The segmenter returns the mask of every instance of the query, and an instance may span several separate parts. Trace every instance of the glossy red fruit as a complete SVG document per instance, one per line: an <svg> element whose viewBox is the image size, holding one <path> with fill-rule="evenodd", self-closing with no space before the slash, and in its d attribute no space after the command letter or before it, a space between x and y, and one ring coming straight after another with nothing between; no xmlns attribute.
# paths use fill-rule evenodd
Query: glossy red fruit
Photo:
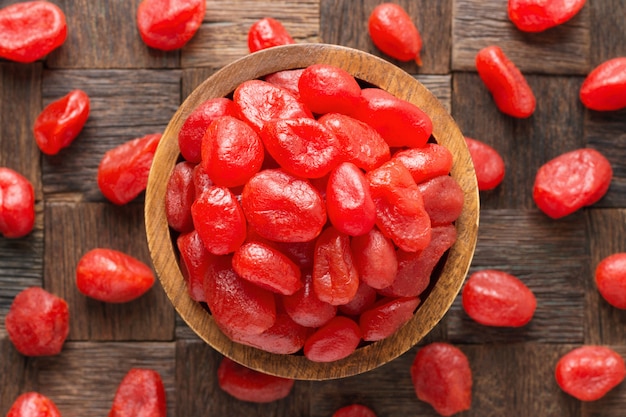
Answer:
<svg viewBox="0 0 626 417"><path fill-rule="evenodd" d="M369 172L367 176L370 182L370 188L373 200L376 207L376 224L383 234L391 239L401 249L412 252L422 250L429 244L431 236L431 223L424 207L423 199L416 184L407 168L400 162L392 160Z"/></svg>
<svg viewBox="0 0 626 417"><path fill-rule="evenodd" d="M340 162L342 153L340 143L334 134L315 119L306 118L294 118L285 120L277 119L266 122L261 131L260 136L268 152L281 167L285 171L293 175L305 178L320 178L327 174Z"/></svg>
<svg viewBox="0 0 626 417"><path fill-rule="evenodd" d="M394 3L383 3L374 8L368 20L368 28L371 39L378 49L390 56L401 61L409 61L413 60L420 66L421 62L420 52L422 48L422 39L419 32L408 13L399 5Z"/></svg>
<svg viewBox="0 0 626 417"><path fill-rule="evenodd" d="M465 139L475 170L479 191L486 191L496 188L503 180L505 175L505 165L503 160L499 153L492 147L481 141L466 137Z"/></svg>
<svg viewBox="0 0 626 417"><path fill-rule="evenodd" d="M231 253L238 249L243 243L246 237L246 220L242 209L233 193L227 187L211 186L195 199L191 209L194 225L206 249L211 253L217 255L223 255Z"/></svg>
<svg viewBox="0 0 626 417"><path fill-rule="evenodd" d="M282 88L265 81L257 80L250 80L242 83L235 90L233 98L239 112L243 120L247 122L258 132L260 132L264 124L272 120L281 119L312 118L312 113L295 95Z"/></svg>
<svg viewBox="0 0 626 417"><path fill-rule="evenodd" d="M209 269L205 282L205 297L209 308L214 319L220 328L224 329L225 333L259 334L274 326L276 318L276 308L274 294L255 285L239 277L231 267L231 257L225 256L215 260Z"/></svg>
<svg viewBox="0 0 626 417"><path fill-rule="evenodd" d="M390 239L384 236L378 228L373 228L368 233L351 239L351 248L353 260L361 281L375 289L381 289L390 286L396 278L398 268L398 264L395 247Z"/></svg>
<svg viewBox="0 0 626 417"><path fill-rule="evenodd" d="M47 397L37 392L26 392L18 397L11 406L6 417L61 417L61 414L53 401Z"/></svg>
<svg viewBox="0 0 626 417"><path fill-rule="evenodd" d="M311 328L316 328L325 324L335 316L337 312L337 307L318 298L314 290L312 276L310 270L303 273L303 287L292 295L283 297L283 305L288 315L297 323L303 326Z"/></svg>
<svg viewBox="0 0 626 417"><path fill-rule="evenodd" d="M194 229L191 213L191 207L195 199L195 186L193 180L193 173L196 165L186 161L182 161L176 164L168 180L165 198L165 211L168 224L171 228L179 232L188 232Z"/></svg>
<svg viewBox="0 0 626 417"><path fill-rule="evenodd" d="M489 46L480 50L476 57L476 68L481 79L491 94L498 109L503 113L516 118L525 118L529 117L534 113L536 105L536 100L533 92L526 80L524 76L517 67L504 53L500 47L496 46Z"/></svg>
<svg viewBox="0 0 626 417"><path fill-rule="evenodd" d="M251 53L264 49L281 45L294 44L294 40L281 22L270 17L266 17L257 21L249 28L248 35L248 48Z"/></svg>
<svg viewBox="0 0 626 417"><path fill-rule="evenodd" d="M264 156L264 148L260 138L252 128L244 122L231 116L223 116L214 120L204 134L201 147L202 165L205 171L214 184L227 187L234 187L243 185L257 172L261 169Z"/></svg>
<svg viewBox="0 0 626 417"><path fill-rule="evenodd" d="M371 308L365 311L360 315L359 322L363 340L368 341L377 341L388 337L397 331L407 322L412 318L415 311L420 302L419 297L409 297L405 298L384 298Z"/></svg>
<svg viewBox="0 0 626 417"><path fill-rule="evenodd" d="M242 195L242 206L246 217L250 225L262 236L270 240L286 242L306 242L312 240L318 236L326 222L326 209L319 192L307 181L278 170L267 169L258 173L245 185Z"/></svg>
<svg viewBox="0 0 626 417"><path fill-rule="evenodd" d="M139 5L137 11L137 24L141 38L147 46L164 51L170 51L183 48L197 32L205 16L206 0L143 0Z"/></svg>
<svg viewBox="0 0 626 417"><path fill-rule="evenodd" d="M431 226L445 225L453 222L458 218L462 211L464 202L464 192L456 180L452 177L448 175L442 175L419 184L418 188L422 195L425 209L429 216L431 221Z"/></svg>
<svg viewBox="0 0 626 417"><path fill-rule="evenodd" d="M583 207L591 205L600 200L607 192L611 182L613 174L611 164L604 155L594 149L586 148L581 148L560 155L541 166L537 172L533 188L533 198L536 204L545 214L554 219L561 218L575 212Z"/></svg>
<svg viewBox="0 0 626 417"><path fill-rule="evenodd" d="M335 168L330 174L328 182L326 195L327 213L332 225L339 231L351 236L357 236L365 234L373 228L376 220L376 209L370 191L369 182L362 171L355 165L349 162L344 162Z"/></svg>
<svg viewBox="0 0 626 417"><path fill-rule="evenodd" d="M54 101L45 107L35 120L34 129L34 135L36 143L42 152L49 155L56 155L61 149L69 146L82 130L88 118L90 110L90 102L89 98L85 92L81 90L73 90L66 95Z"/></svg>
<svg viewBox="0 0 626 417"><path fill-rule="evenodd" d="M212 181L204 170L201 164L199 164L194 167L193 176L193 180L195 193L196 197L200 195L209 188L214 185Z"/></svg>
<svg viewBox="0 0 626 417"><path fill-rule="evenodd" d="M472 319L479 323L487 326L508 327L520 327L525 325L532 319L536 309L537 302L534 294L523 282L516 277L503 271L486 269L471 274L462 291L462 304L465 311Z"/></svg>
<svg viewBox="0 0 626 417"><path fill-rule="evenodd" d="M67 303L62 299L39 287L29 287L21 292L15 297L5 318L5 327L10 340L18 351L25 356L49 356L59 354L69 333L69 311Z"/></svg>
<svg viewBox="0 0 626 417"><path fill-rule="evenodd" d="M357 323L350 319L342 316L336 316L310 336L305 343L304 348L304 354L306 358L314 362L333 362L347 357L355 351L361 339L361 332Z"/></svg>
<svg viewBox="0 0 626 417"><path fill-rule="evenodd" d="M181 127L178 136L178 141L181 154L185 160L196 164L201 162L201 144L205 133L212 121L222 116L227 116L238 117L238 111L234 102L230 99L221 97L206 100L191 112Z"/></svg>
<svg viewBox="0 0 626 417"><path fill-rule="evenodd" d="M35 203L34 190L32 184L24 176L10 168L0 167L0 233L6 238L17 238L24 237L32 231L35 221Z"/></svg>
<svg viewBox="0 0 626 417"><path fill-rule="evenodd" d="M468 359L460 349L448 343L436 342L419 349L410 370L412 381L418 399L429 403L441 416L450 416L456 413L470 409L472 393L472 375Z"/></svg>
<svg viewBox="0 0 626 417"><path fill-rule="evenodd" d="M343 153L342 160L353 163L358 167L367 171L378 167L390 159L390 152L389 147L385 141L376 130L367 124L349 116L337 113L327 113L319 118L319 122L335 134L341 146Z"/></svg>
<svg viewBox="0 0 626 417"><path fill-rule="evenodd" d="M361 95L361 88L354 77L351 74L339 67L326 64L314 64L305 68L299 79L298 86L300 98L303 102L312 112L317 114L336 113L346 114L352 112L354 107L359 103Z"/></svg>
<svg viewBox="0 0 626 417"><path fill-rule="evenodd" d="M257 403L266 403L276 401L289 395L293 387L295 380L266 374L250 369L233 361L226 357L224 357L219 365L217 373L218 383L221 389L239 400Z"/></svg>
<svg viewBox="0 0 626 417"><path fill-rule="evenodd" d="M109 412L108 417L166 417L167 413L166 396L164 386L160 374L156 371L149 369L135 368L131 368L124 377L118 387L115 394L111 410Z"/></svg>
<svg viewBox="0 0 626 417"><path fill-rule="evenodd" d="M30 63L42 58L65 42L67 35L67 26L64 12L56 5L47 1L28 1L10 5L0 9L0 32L2 36L0 40L0 57L23 63Z"/></svg>
<svg viewBox="0 0 626 417"><path fill-rule="evenodd" d="M359 278L351 255L350 242L349 236L331 227L327 227L318 238L316 243L312 276L314 291L318 298L333 305L339 305L348 303L355 297L359 284Z"/></svg>
<svg viewBox="0 0 626 417"><path fill-rule="evenodd" d="M269 74L264 77L265 81L282 88L286 89L297 97L301 96L298 87L299 80L304 70L303 67L299 69L289 70L284 70Z"/></svg>
<svg viewBox="0 0 626 417"><path fill-rule="evenodd" d="M377 417L373 410L363 405L357 404L352 404L347 406L341 407L340 409L336 410L332 417Z"/></svg>
<svg viewBox="0 0 626 417"><path fill-rule="evenodd" d="M626 368L623 358L616 352L609 347L590 345L584 345L567 353L560 358L555 368L555 374L556 382L563 391L582 401L594 401L603 397L623 381L626 375Z"/></svg>
<svg viewBox="0 0 626 417"><path fill-rule="evenodd" d="M595 272L595 281L599 292L606 301L613 306L620 309L626 309L626 252L616 253L604 258L597 266Z"/></svg>
<svg viewBox="0 0 626 417"><path fill-rule="evenodd" d="M155 281L154 273L148 265L125 253L111 249L97 248L86 252L78 262L76 269L76 284L79 291L86 296L108 303L123 303L131 301L146 293L153 285Z"/></svg>
<svg viewBox="0 0 626 417"><path fill-rule="evenodd" d="M276 249L260 242L251 242L246 242L235 251L232 262L233 268L239 276L261 287L276 293L284 295L292 295L302 287L300 268L286 256Z"/></svg>
<svg viewBox="0 0 626 417"><path fill-rule="evenodd" d="M423 147L406 149L398 152L393 155L393 159L398 160L409 170L413 178L417 184L439 176L449 174L453 164L453 157L450 151L444 146L434 143L426 143Z"/></svg>
<svg viewBox="0 0 626 417"><path fill-rule="evenodd" d="M538 0L508 0L508 12L509 18L519 30L527 32L540 32L567 22L579 12L585 4L587 0L554 0L550 1Z"/></svg>
<svg viewBox="0 0 626 417"><path fill-rule="evenodd" d="M196 230L193 231L179 235L176 242L180 255L180 259L181 271L186 282L188 292L193 300L199 302L205 302L204 283L210 267L216 256L207 251L202 242Z"/></svg>
<svg viewBox="0 0 626 417"><path fill-rule="evenodd" d="M390 147L423 147L428 141L432 133L432 122L429 116L414 104L396 97L384 90L377 88L364 88L361 94L363 99L351 116L366 123L375 129L384 139Z"/></svg>
<svg viewBox="0 0 626 417"><path fill-rule="evenodd" d="M365 283L361 279L356 293L352 300L349 303L338 306L339 311L344 315L356 317L360 315L365 311L373 306L377 298L377 291Z"/></svg>
<svg viewBox="0 0 626 417"><path fill-rule="evenodd" d="M97 179L98 185L103 195L114 204L123 205L133 200L146 188L150 169L155 152L162 135L158 133L134 139L120 145L106 152L101 160L98 168Z"/></svg>
<svg viewBox="0 0 626 417"><path fill-rule="evenodd" d="M587 108L598 111L615 111L626 107L626 57L617 57L603 62L591 71L582 84L579 95L581 101Z"/></svg>

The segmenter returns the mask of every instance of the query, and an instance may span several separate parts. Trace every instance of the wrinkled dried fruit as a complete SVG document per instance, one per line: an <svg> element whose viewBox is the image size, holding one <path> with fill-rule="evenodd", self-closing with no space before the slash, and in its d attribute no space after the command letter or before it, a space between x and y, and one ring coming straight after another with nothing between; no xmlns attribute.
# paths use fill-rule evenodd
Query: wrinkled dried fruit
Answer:
<svg viewBox="0 0 626 417"><path fill-rule="evenodd" d="M376 414L369 408L363 405L357 404L352 404L347 406L346 406L336 410L332 417L376 417Z"/></svg>
<svg viewBox="0 0 626 417"><path fill-rule="evenodd" d="M464 192L456 180L448 175L442 175L418 184L418 188L422 195L424 202L424 207L430 218L432 227L444 225L454 222L458 218L462 211L464 202Z"/></svg>
<svg viewBox="0 0 626 417"><path fill-rule="evenodd" d="M391 240L383 235L378 228L373 228L367 234L355 237L351 239L351 247L353 260L361 281L375 289L381 289L390 286L396 278L398 268L398 264L395 248Z"/></svg>
<svg viewBox="0 0 626 417"><path fill-rule="evenodd" d="M304 355L310 360L314 362L333 362L345 358L355 351L361 339L361 332L357 323L347 317L337 316L314 332L306 341L304 347Z"/></svg>
<svg viewBox="0 0 626 417"><path fill-rule="evenodd" d="M581 101L587 108L598 111L615 111L626 107L626 57L619 57L605 61L592 70L585 79L581 87L579 95Z"/></svg>
<svg viewBox="0 0 626 417"><path fill-rule="evenodd" d="M368 20L368 28L370 36L373 42L381 51L390 56L401 61L409 61L413 60L420 66L421 62L420 52L422 48L422 38L411 18L407 13L400 5L393 3L383 3L374 8Z"/></svg>
<svg viewBox="0 0 626 417"><path fill-rule="evenodd" d="M283 298L283 304L286 312L295 322L303 326L311 328L316 328L325 324L333 318L337 312L337 307L327 302L320 300L314 291L311 271L303 273L303 287L292 295Z"/></svg>
<svg viewBox="0 0 626 417"><path fill-rule="evenodd" d="M182 233L189 232L194 228L191 212L191 207L196 198L194 179L194 174L195 165L186 161L182 161L176 164L168 180L165 198L165 211L168 224L172 229Z"/></svg>
<svg viewBox="0 0 626 417"><path fill-rule="evenodd" d="M599 292L606 301L613 306L620 309L626 309L626 252L613 254L603 259L597 266L595 272L595 281Z"/></svg>
<svg viewBox="0 0 626 417"><path fill-rule="evenodd" d="M377 341L388 337L394 333L407 322L411 319L415 310L420 303L420 299L416 297L409 297L405 298L383 298L374 306L361 314L359 320L363 340L368 341Z"/></svg>
<svg viewBox="0 0 626 417"><path fill-rule="evenodd" d="M295 42L281 22L270 17L266 17L255 22L250 28L248 32L248 48L251 53L264 49L281 45L294 44Z"/></svg>
<svg viewBox="0 0 626 417"><path fill-rule="evenodd" d="M141 38L150 47L165 51L170 51L181 48L188 43L198 30L205 16L206 0L143 0L139 5L137 11L137 24Z"/></svg>
<svg viewBox="0 0 626 417"><path fill-rule="evenodd" d="M35 223L35 200L33 187L29 180L17 172L9 168L4 167L0 167L0 233L6 238L17 238L24 237L32 231Z"/></svg>
<svg viewBox="0 0 626 417"><path fill-rule="evenodd" d="M503 160L499 153L493 148L485 143L471 138L465 138L465 139L475 170L479 190L484 191L493 189L499 185L504 178L505 172L505 165Z"/></svg>
<svg viewBox="0 0 626 417"><path fill-rule="evenodd" d="M301 101L313 112L318 114L335 113L347 114L351 112L354 106L358 105L361 95L361 88L354 77L346 71L338 67L325 64L314 64L305 68L298 81L298 89Z"/></svg>
<svg viewBox="0 0 626 417"><path fill-rule="evenodd" d="M28 392L19 396L14 402L8 412L7 417L61 417L59 410L51 399L37 392Z"/></svg>
<svg viewBox="0 0 626 417"><path fill-rule="evenodd" d="M587 0L553 0L549 1L541 0L508 0L508 14L510 19L518 29L527 32L540 32L559 25L566 22L576 15L585 4Z"/></svg>
<svg viewBox="0 0 626 417"><path fill-rule="evenodd" d="M210 267L215 260L216 256L207 251L196 230L194 230L188 233L180 234L176 241L180 256L181 271L186 281L188 291L192 299L199 302L205 302L204 283Z"/></svg>
<svg viewBox="0 0 626 417"><path fill-rule="evenodd" d="M156 371L150 369L132 368L127 373L119 385L115 394L112 407L107 417L166 417L167 413L166 396L164 386L160 374Z"/></svg>
<svg viewBox="0 0 626 417"><path fill-rule="evenodd" d="M433 143L427 143L422 147L412 148L399 151L393 155L393 160L399 160L410 172L413 178L417 184L442 175L449 175L453 162L453 157L450 151L446 147Z"/></svg>

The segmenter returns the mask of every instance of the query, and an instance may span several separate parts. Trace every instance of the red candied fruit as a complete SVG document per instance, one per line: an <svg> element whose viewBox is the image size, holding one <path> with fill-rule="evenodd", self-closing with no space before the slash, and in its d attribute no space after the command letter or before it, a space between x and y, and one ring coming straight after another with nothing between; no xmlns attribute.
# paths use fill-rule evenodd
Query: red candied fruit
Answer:
<svg viewBox="0 0 626 417"><path fill-rule="evenodd" d="M5 327L10 340L18 351L25 356L49 356L59 354L69 333L69 311L67 303L62 299L39 287L30 287L20 292L14 299L5 318Z"/></svg>
<svg viewBox="0 0 626 417"><path fill-rule="evenodd" d="M61 414L53 401L47 397L37 392L26 392L18 397L11 406L6 417L61 417Z"/></svg>
<svg viewBox="0 0 626 417"><path fill-rule="evenodd" d="M262 236L271 240L287 242L307 242L318 236L326 222L326 211L324 203L319 193L308 181L298 178L280 170L268 169L260 172L253 176L244 187L242 195L242 207L249 224Z"/></svg>
<svg viewBox="0 0 626 417"><path fill-rule="evenodd" d="M193 175L193 179L195 194L197 196L201 195L205 191L214 185L212 181L208 175L205 171L201 164L199 164L194 167Z"/></svg>
<svg viewBox="0 0 626 417"><path fill-rule="evenodd" d="M431 226L445 225L453 222L458 218L462 211L464 202L464 192L456 180L450 176L446 175L442 175L418 184L418 188L422 195L425 209L429 216L431 221Z"/></svg>
<svg viewBox="0 0 626 417"><path fill-rule="evenodd" d="M310 360L314 362L333 362L347 357L355 351L361 339L361 332L357 323L346 317L340 316L336 316L309 336L304 346L304 355Z"/></svg>
<svg viewBox="0 0 626 417"><path fill-rule="evenodd" d="M247 39L249 50L251 53L272 47L283 45L294 44L294 40L281 22L270 17L265 17L255 22L249 29Z"/></svg>
<svg viewBox="0 0 626 417"><path fill-rule="evenodd" d="M260 138L248 124L236 118L229 116L222 116L213 121L206 131L202 140L201 150L202 164L205 171L214 184L227 187L234 187L243 185L257 172L261 169L264 157L264 148Z"/></svg>
<svg viewBox="0 0 626 417"><path fill-rule="evenodd" d="M374 306L361 314L359 320L363 340L368 341L377 341L388 337L397 331L403 325L410 320L421 299L417 297L409 297L405 298L383 298Z"/></svg>
<svg viewBox="0 0 626 417"><path fill-rule="evenodd" d="M225 356L219 365L217 373L219 387L228 394L242 401L258 403L267 403L279 400L288 396L293 387L295 380L266 374L248 368L235 362Z"/></svg>
<svg viewBox="0 0 626 417"><path fill-rule="evenodd" d="M368 309L373 306L377 298L377 291L361 280L358 287L357 291L351 301L345 304L338 306L339 311L345 315L350 316L358 316Z"/></svg>
<svg viewBox="0 0 626 417"><path fill-rule="evenodd" d="M196 198L193 173L196 165L186 161L182 161L176 164L168 180L165 198L165 208L166 218L169 226L176 231L185 233L191 231L194 227L191 212L191 207Z"/></svg>
<svg viewBox="0 0 626 417"><path fill-rule="evenodd" d="M470 409L472 393L472 375L468 359L462 351L453 345L442 342L436 342L421 348L417 353L410 370L412 381L418 399L428 403L442 416L450 416L456 413Z"/></svg>
<svg viewBox="0 0 626 417"><path fill-rule="evenodd" d="M149 173L157 146L163 134L157 133L134 139L124 143L106 152L99 164L97 176L97 183L103 195L110 201L117 205L123 205L133 200L146 189Z"/></svg>
<svg viewBox="0 0 626 417"><path fill-rule="evenodd" d="M603 298L611 305L620 309L626 309L626 252L613 254L603 259L597 266L595 272L595 280L598 290Z"/></svg>
<svg viewBox="0 0 626 417"><path fill-rule="evenodd" d="M153 286L155 279L152 269L148 265L125 253L116 250L100 248L96 248L85 253L78 262L76 269L76 282L78 290L86 296L105 302L114 303L123 303L131 301L146 293Z"/></svg>
<svg viewBox="0 0 626 417"><path fill-rule="evenodd" d="M117 388L113 401L112 407L109 412L108 417L138 417L142 416L159 417L166 417L167 413L166 395L163 383L160 374L156 371L151 369L131 368L124 377Z"/></svg>
<svg viewBox="0 0 626 417"><path fill-rule="evenodd" d="M211 122L222 116L228 116L237 117L238 111L234 102L227 98L219 97L206 100L193 110L185 120L178 134L178 142L181 154L186 161L196 164L201 163L201 145L203 137Z"/></svg>
<svg viewBox="0 0 626 417"><path fill-rule="evenodd" d="M300 77L304 71L304 68L298 68L300 69L278 71L274 73L266 75L264 78L265 81L282 88L286 89L297 97L301 96L300 95L298 85Z"/></svg>
<svg viewBox="0 0 626 417"><path fill-rule="evenodd" d="M180 253L180 258L181 270L186 281L188 291L192 299L199 302L206 302L204 290L204 282L209 271L210 266L215 260L216 256L207 251L202 242L196 230L192 230L191 232L180 234L176 241L177 247Z"/></svg>
<svg viewBox="0 0 626 417"><path fill-rule="evenodd" d="M623 358L612 349L604 346L584 345L568 352L559 359L555 368L555 374L556 382L563 391L582 401L595 401L603 397L610 391L622 382L626 376L626 368Z"/></svg>
<svg viewBox="0 0 626 417"><path fill-rule="evenodd" d="M426 143L423 147L406 149L398 152L393 155L393 160L399 160L410 172L413 178L417 184L439 176L449 174L453 164L453 157L451 152L444 146L434 143Z"/></svg>
<svg viewBox="0 0 626 417"><path fill-rule="evenodd" d="M197 32L204 18L206 10L206 0L142 0L137 9L137 25L141 38L147 46L164 51L170 51L179 49L186 45Z"/></svg>
<svg viewBox="0 0 626 417"><path fill-rule="evenodd" d="M325 64L314 64L305 68L299 79L298 88L301 100L312 112L318 114L335 113L348 114L359 104L361 96L361 88L355 78L348 72L338 67Z"/></svg>
<svg viewBox="0 0 626 417"><path fill-rule="evenodd" d="M584 80L579 93L580 100L588 109L599 111L612 111L619 110L626 107L626 57L617 57L603 62L593 69Z"/></svg>
<svg viewBox="0 0 626 417"><path fill-rule="evenodd" d="M353 260L361 281L375 289L381 289L390 286L396 278L398 267L398 263L396 255L396 250L391 240L383 235L378 228L373 228L368 233L351 239L351 248Z"/></svg>
<svg viewBox="0 0 626 417"><path fill-rule="evenodd" d="M29 234L33 229L35 222L35 199L33 187L29 180L19 173L10 168L0 167L0 233L6 238L20 238Z"/></svg>
<svg viewBox="0 0 626 417"><path fill-rule="evenodd" d="M607 193L613 174L611 165L604 155L594 149L586 148L581 148L560 155L541 166L537 172L533 188L533 198L536 204L545 214L554 219L561 218L573 213L582 208L596 203Z"/></svg>
<svg viewBox="0 0 626 417"><path fill-rule="evenodd" d="M341 407L340 409L336 410L332 417L377 417L373 410L363 405L359 404L352 404L347 406Z"/></svg>
<svg viewBox="0 0 626 417"><path fill-rule="evenodd" d="M541 32L553 27L563 24L575 16L582 8L585 4L587 0L554 0L550 1L538 0L508 0L508 16L512 23L520 30L526 32Z"/></svg>
<svg viewBox="0 0 626 417"><path fill-rule="evenodd" d="M489 326L506 327L520 327L525 325L532 319L537 305L535 296L529 288L520 280L514 276L499 270L482 270L471 274L462 291L462 304L465 311L472 319L481 324Z"/></svg>
<svg viewBox="0 0 626 417"><path fill-rule="evenodd" d="M337 312L337 307L327 302L320 300L315 293L313 285L312 273L309 271L303 273L303 284L302 288L292 295L283 298L283 306L288 315L297 323L303 326L311 328L316 328L325 324L335 316Z"/></svg>
<svg viewBox="0 0 626 417"><path fill-rule="evenodd" d="M422 39L419 32L408 13L400 5L393 3L383 3L374 8L368 20L368 31L373 42L381 51L390 56L401 61L409 61L413 60L420 66L421 62L420 52L422 48Z"/></svg>
<svg viewBox="0 0 626 417"><path fill-rule="evenodd" d="M505 165L503 160L499 153L492 147L481 141L466 137L465 139L475 170L479 191L486 191L496 188L503 180L505 175Z"/></svg>

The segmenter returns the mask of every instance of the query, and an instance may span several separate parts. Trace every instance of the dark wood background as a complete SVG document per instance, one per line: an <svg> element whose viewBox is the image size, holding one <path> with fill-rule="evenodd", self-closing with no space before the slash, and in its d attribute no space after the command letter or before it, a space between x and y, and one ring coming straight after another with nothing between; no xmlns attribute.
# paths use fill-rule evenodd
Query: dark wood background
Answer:
<svg viewBox="0 0 626 417"><path fill-rule="evenodd" d="M325 42L354 47L380 55L367 35L366 20L378 0L207 0L207 14L196 37L181 51L164 53L149 49L141 41L134 21L139 0L54 0L67 14L69 33L66 43L43 60L29 65L0 61L0 165L18 170L33 182L36 192L37 221L33 233L19 241L0 238L0 415L5 415L17 395L35 389L55 400L64 417L106 416L118 384L130 367L150 367L160 372L165 382L170 416L330 416L339 407L356 401L369 406L380 416L436 416L432 408L416 399L408 371L419 346L386 366L360 376L324 382L297 382L289 398L263 406L234 400L218 388L215 376L220 356L201 341L178 318L158 284L144 297L125 305L107 305L81 296L74 284L75 265L82 254L95 247L112 247L150 263L143 224L143 196L121 208L106 202L96 186L96 168L105 150L136 137L162 131L179 104L200 82L222 66L247 53L246 33L253 21L269 15L282 21L297 42ZM626 413L626 383L595 403L581 403L560 391L553 377L555 363L562 354L582 344L609 344L626 358L626 312L614 309L601 299L592 283L595 266L603 257L626 248L626 111L599 113L586 110L577 98L584 76L603 60L626 55L626 0L589 0L578 16L560 27L538 34L524 34L515 29L506 16L506 0L399 0L419 27L424 40L423 65L396 63L431 88L451 112L465 134L490 144L502 153L508 169L502 186L483 194L479 238L472 269L499 268L518 276L533 290L539 301L535 318L522 329L490 329L471 322L457 300L441 324L422 343L440 340L455 342L469 357L474 377L473 406L462 416L623 417ZM611 160L615 176L607 195L596 205L556 222L538 211L532 200L533 176L540 165L564 151L586 146L598 149ZM71 331L62 353L56 357L28 358L19 355L7 338L3 321L14 296L23 288L38 284L66 299L71 309ZM525 74L537 97L537 112L527 120L516 120L499 113L474 70L474 56L481 47L498 43ZM84 130L71 147L52 157L40 154L32 136L32 124L44 105L76 88L84 89L92 99L92 112ZM0 8L18 1L0 0Z"/></svg>

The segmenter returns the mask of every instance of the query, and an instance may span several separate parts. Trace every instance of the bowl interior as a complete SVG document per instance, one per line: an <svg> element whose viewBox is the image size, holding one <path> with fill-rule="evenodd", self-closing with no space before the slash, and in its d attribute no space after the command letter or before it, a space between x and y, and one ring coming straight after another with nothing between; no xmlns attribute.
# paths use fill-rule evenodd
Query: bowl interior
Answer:
<svg viewBox="0 0 626 417"><path fill-rule="evenodd" d="M448 112L430 91L414 78L389 62L364 52L340 46L320 44L296 44L266 49L244 57L223 68L207 79L191 93L174 115L164 133L156 152L147 187L145 202L145 220L148 243L154 266L161 283L177 312L199 337L222 354L250 368L270 374L294 379L319 380L347 377L371 370L400 356L421 340L444 316L461 288L472 259L477 239L479 211L478 190L473 165L462 133ZM218 329L211 316L201 305L190 298L177 261L176 253L166 218L164 202L168 177L179 158L178 133L187 116L201 103L210 98L227 96L240 84L246 80L260 78L275 71L302 68L317 63L325 63L342 68L358 79L387 91L418 106L430 116L433 122L433 138L452 152L454 161L451 173L465 193L464 210L455 223L457 230L457 240L448 253L437 281L410 321L394 334L386 339L362 347L345 359L330 363L311 362L302 355L277 355L233 342Z"/></svg>

